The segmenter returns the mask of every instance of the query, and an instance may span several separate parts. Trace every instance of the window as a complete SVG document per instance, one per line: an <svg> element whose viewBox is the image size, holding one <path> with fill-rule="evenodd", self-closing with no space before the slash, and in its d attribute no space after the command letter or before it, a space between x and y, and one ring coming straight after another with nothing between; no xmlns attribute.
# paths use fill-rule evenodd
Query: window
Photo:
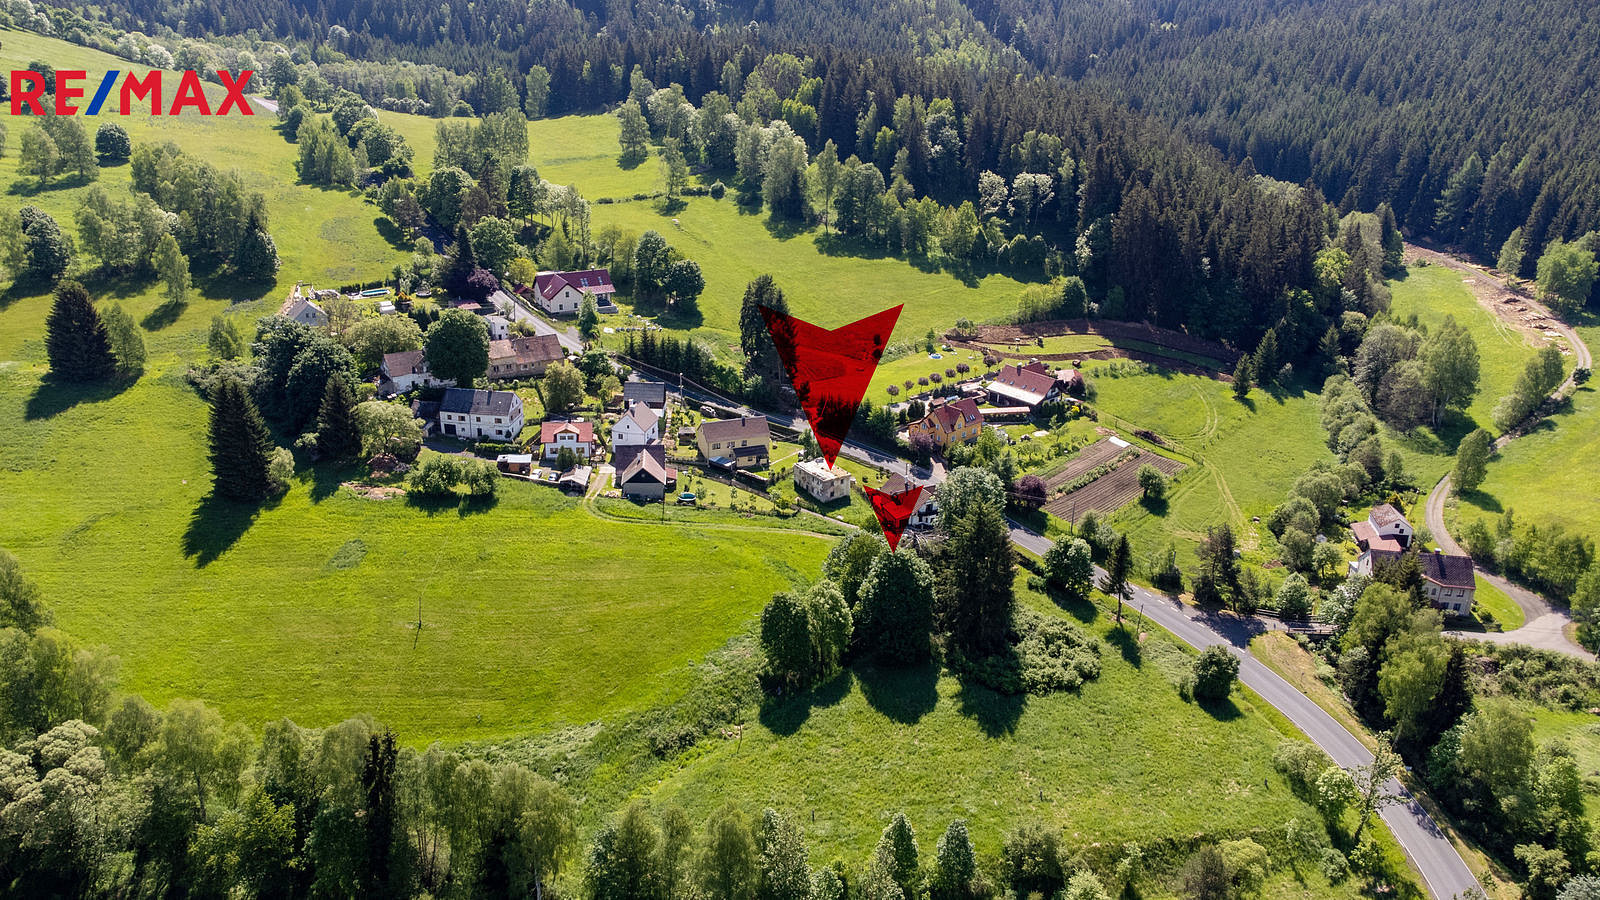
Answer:
<svg viewBox="0 0 1600 900"><path fill-rule="evenodd" d="M501 424L502 422L502 418L498 417L497 416L494 420L495 424Z"/></svg>

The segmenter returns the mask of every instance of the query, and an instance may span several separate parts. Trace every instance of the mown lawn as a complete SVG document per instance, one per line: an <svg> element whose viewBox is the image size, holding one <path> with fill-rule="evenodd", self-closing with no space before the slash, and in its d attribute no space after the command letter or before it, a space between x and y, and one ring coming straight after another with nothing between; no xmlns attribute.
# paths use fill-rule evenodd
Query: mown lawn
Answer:
<svg viewBox="0 0 1600 900"><path fill-rule="evenodd" d="M1512 442L1490 461L1487 478L1478 490L1460 498L1455 516L1462 523L1479 517L1497 517L1506 509L1514 509L1521 523L1554 523L1593 534L1600 519L1600 493L1593 486L1600 483L1600 392L1593 381L1577 390L1567 408L1537 425L1533 431ZM1579 334L1592 350L1600 350L1600 327L1590 326L1579 329Z"/></svg>
<svg viewBox="0 0 1600 900"><path fill-rule="evenodd" d="M1475 576L1476 586L1474 597L1474 610L1481 617L1486 613L1507 632L1522 627L1525 623L1525 615L1520 607L1506 594L1482 578Z"/></svg>
<svg viewBox="0 0 1600 900"><path fill-rule="evenodd" d="M1097 389L1096 405L1105 424L1153 430L1196 464L1179 475L1165 504L1129 504L1119 515L1119 524L1133 536L1141 553L1163 552L1169 540L1175 543L1186 568L1193 560L1192 552L1207 527L1227 521L1243 531L1246 550L1253 545L1272 546L1272 536L1250 519L1265 516L1283 501L1292 482L1318 459L1332 459L1322 439L1316 396L1297 389L1253 390L1245 402L1234 399L1231 386L1209 378L1154 369L1141 372L1121 365L1085 367Z"/></svg>
<svg viewBox="0 0 1600 900"><path fill-rule="evenodd" d="M871 258L825 252L830 243L820 230L798 230L772 224L764 213L753 214L738 204L731 193L722 199L690 198L684 208L670 215L661 213L654 202L631 202L593 206L592 221L596 230L611 223L636 234L652 229L660 232L672 246L701 265L707 286L699 301L700 322L671 321L667 324L692 331L697 338L737 346L740 302L747 284L762 274L771 274L784 292L792 314L825 328L835 328L893 306L905 304L890 343L920 342L930 328L941 332L963 316L978 321L1005 317L1013 313L1023 285L1006 275L989 275L969 285L952 273L925 271L896 258ZM611 343L622 345L620 334Z"/></svg>
<svg viewBox="0 0 1600 900"><path fill-rule="evenodd" d="M1454 451L1459 439L1478 426L1495 432L1490 413L1498 401L1508 393L1527 362L1537 352L1518 331L1511 329L1478 303L1459 272L1440 266L1411 267L1404 279L1389 282L1392 294L1391 315L1402 321L1414 315L1428 328L1438 328L1448 314L1467 328L1477 344L1480 357L1479 391L1464 414L1452 414L1439 429L1424 427L1405 435L1386 428L1386 443L1402 452L1408 471L1418 486L1425 491L1454 465Z"/></svg>

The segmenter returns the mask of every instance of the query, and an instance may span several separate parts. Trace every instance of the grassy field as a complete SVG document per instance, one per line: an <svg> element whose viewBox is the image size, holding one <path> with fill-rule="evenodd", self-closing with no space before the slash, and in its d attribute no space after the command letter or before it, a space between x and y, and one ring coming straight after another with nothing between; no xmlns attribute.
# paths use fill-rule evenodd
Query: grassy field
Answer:
<svg viewBox="0 0 1600 900"><path fill-rule="evenodd" d="M1525 615L1520 607L1509 596L1480 577L1475 577L1476 589L1474 596L1474 610L1482 619L1484 611L1506 631L1517 629L1525 625Z"/></svg>
<svg viewBox="0 0 1600 900"><path fill-rule="evenodd" d="M947 352L936 348L934 352L940 355L941 359L932 359L921 342L899 356L880 363L866 395L875 403L886 403L905 400L910 396L932 389L935 385L918 385L918 379L937 373L949 383L975 378L984 371L982 357L977 353L960 348ZM971 371L951 379L945 376L946 370L955 368L960 362L971 366ZM890 395L887 389L892 385L898 385L900 389L898 396ZM897 335L910 335L909 331L897 330ZM909 379L914 387L906 388L904 384Z"/></svg>
<svg viewBox="0 0 1600 900"><path fill-rule="evenodd" d="M1592 381L1576 391L1568 408L1538 424L1532 432L1512 442L1489 463L1487 478L1477 491L1460 498L1455 515L1462 522L1481 517L1498 517L1507 507L1515 510L1521 522L1556 523L1593 534L1600 519L1600 493L1593 486L1600 483L1600 393ZM1590 326L1579 329L1580 335L1592 350L1600 349L1600 327Z"/></svg>
<svg viewBox="0 0 1600 900"><path fill-rule="evenodd" d="M937 835L953 818L966 818L980 852L997 853L1003 833L1020 822L1035 821L1063 829L1068 845L1081 848L1138 841L1159 867L1174 866L1201 840L1248 836L1275 847L1289 818L1315 821L1315 813L1292 794L1270 761L1277 742L1298 732L1251 692L1238 693L1225 707L1209 710L1181 700L1176 687L1190 654L1164 632L1147 635L1141 652L1124 658L1109 617L1096 611L1085 625L1105 638L1102 675L1077 693L1008 699L924 668L901 670L861 667L826 687L766 708L737 741L712 736L642 794L656 804L679 804L697 821L734 796L752 810L768 804L796 811L805 825L813 861L862 859L894 812L904 811L917 829L924 854L931 854ZM1351 884L1332 890L1307 869L1304 884L1287 877L1278 896L1357 896ZM1068 615L1030 595L1025 600L1046 615Z"/></svg>
<svg viewBox="0 0 1600 900"><path fill-rule="evenodd" d="M49 297L5 295L0 309L0 545L15 551L51 600L65 630L121 656L123 686L159 702L195 695L250 723L289 714L311 726L366 712L396 726L408 742L505 735L593 718L671 698L677 681L671 673L718 646L757 614L768 593L816 570L827 543L796 533L728 530L728 513L713 513L703 527L667 530L594 517L549 489L506 482L498 505L472 514L363 499L338 490L334 473L307 473L282 501L255 514L206 502L205 407L182 378L189 364L201 359L210 317L231 307L244 319L274 310L289 282L379 278L402 254L379 233L376 210L354 195L295 184L294 151L262 116L124 120L135 142L169 138L265 192L283 265L277 287L197 279L199 293L176 320L144 333L151 355L145 376L134 384L79 393L43 383L43 324ZM26 33L5 32L1 57L12 69L38 58L87 70L128 67L111 57ZM0 158L0 179L10 204L36 203L74 232L72 214L85 188L70 180L41 192L15 180L16 154ZM99 298L116 297L139 321L162 302L155 285L89 281ZM100 183L113 192L126 189L128 168L103 169ZM13 143L25 124L11 121ZM421 598L423 629L414 628Z"/></svg>
<svg viewBox="0 0 1600 900"><path fill-rule="evenodd" d="M1192 551L1206 528L1227 520L1243 530L1247 551L1253 543L1271 545L1271 537L1249 520L1265 516L1282 501L1287 487L1317 459L1332 458L1322 440L1315 395L1294 391L1253 391L1246 403L1235 400L1229 386L1209 378L1154 369L1110 377L1111 367L1086 367L1098 390L1096 405L1105 424L1149 429L1163 436L1176 450L1197 462L1176 482L1164 506L1129 505L1118 515L1118 523L1135 538L1141 553L1164 551L1168 539L1176 542L1184 565L1193 563Z"/></svg>
<svg viewBox="0 0 1600 900"><path fill-rule="evenodd" d="M793 314L822 327L835 328L890 307L905 304L890 342L920 341L929 329L943 331L963 315L976 321L1011 314L1023 286L1003 275L989 275L970 286L951 274L923 271L897 259L835 255L823 251L828 244L819 230L796 231L772 225L764 214L751 214L730 195L721 200L691 197L683 209L667 216L651 202L633 202L594 206L591 216L595 229L610 224L638 233L656 229L678 250L701 265L707 285L699 303L704 321L692 329L696 336L718 343L737 345L739 304L747 284L762 274L771 274L783 292Z"/></svg>
<svg viewBox="0 0 1600 900"><path fill-rule="evenodd" d="M1455 444L1476 426L1495 431L1490 414L1496 403L1508 393L1527 362L1537 352L1518 331L1511 329L1478 303L1458 272L1441 266L1412 267L1404 279L1390 282L1392 295L1391 314L1402 321L1415 314L1421 324L1436 329L1448 314L1467 328L1477 344L1480 356L1480 389L1464 416L1452 416L1441 429L1421 428L1410 434L1401 434L1387 428L1387 443L1403 452L1408 471L1419 486L1429 487L1452 467Z"/></svg>

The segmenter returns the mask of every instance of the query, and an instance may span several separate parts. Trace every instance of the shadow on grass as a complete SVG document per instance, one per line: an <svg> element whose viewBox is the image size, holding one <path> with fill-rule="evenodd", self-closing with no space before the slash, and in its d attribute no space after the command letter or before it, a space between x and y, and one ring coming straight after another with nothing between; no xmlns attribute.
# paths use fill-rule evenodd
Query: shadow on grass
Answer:
<svg viewBox="0 0 1600 900"><path fill-rule="evenodd" d="M319 503L332 496L343 482L359 478L363 473L363 466L354 462L325 462L310 467L310 484L309 496L312 503Z"/></svg>
<svg viewBox="0 0 1600 900"><path fill-rule="evenodd" d="M431 517L451 511L464 518L470 515L485 513L494 508L498 502L498 497L481 498L462 495L455 495L444 497L422 495L409 491L405 494L407 505L422 511Z"/></svg>
<svg viewBox="0 0 1600 900"><path fill-rule="evenodd" d="M1168 511L1169 505L1168 499L1164 496L1157 498L1146 496L1141 496L1139 500L1139 505L1147 512L1156 517L1164 517Z"/></svg>
<svg viewBox="0 0 1600 900"><path fill-rule="evenodd" d="M937 702L938 665L927 663L905 668L893 668L872 663L856 666L853 671L867 701L872 708L897 723L914 724L933 709Z"/></svg>
<svg viewBox="0 0 1600 900"><path fill-rule="evenodd" d="M1006 694L998 692L969 677L960 679L960 686L956 695L959 712L964 716L973 719L988 737L999 737L1013 734L1029 699L1027 694Z"/></svg>
<svg viewBox="0 0 1600 900"><path fill-rule="evenodd" d="M408 241L403 230L386 216L379 215L373 218L373 224L378 233L395 250L408 252L414 250L414 244Z"/></svg>
<svg viewBox="0 0 1600 900"><path fill-rule="evenodd" d="M758 717L761 724L779 736L789 736L795 734L809 719L813 709L833 707L847 696L854 681L853 673L846 670L828 681L809 690L778 697L768 696L759 710Z"/></svg>
<svg viewBox="0 0 1600 900"><path fill-rule="evenodd" d="M141 326L147 331L156 331L167 327L175 323L181 317L188 304L182 300L168 300L154 309L141 320Z"/></svg>
<svg viewBox="0 0 1600 900"><path fill-rule="evenodd" d="M47 376L39 385L29 399L25 408L25 421L34 421L52 418L82 403L97 403L112 399L124 392L137 381L137 377L118 377L108 381L92 383L76 383L59 381Z"/></svg>
<svg viewBox="0 0 1600 900"><path fill-rule="evenodd" d="M1232 721L1241 717L1242 713L1230 694L1230 696L1220 699L1209 699L1195 698L1195 705L1209 714L1216 720L1224 722Z"/></svg>
<svg viewBox="0 0 1600 900"><path fill-rule="evenodd" d="M1052 588L1047 582L1045 586L1045 593L1058 607L1071 615L1080 622L1086 624L1094 622L1100 616L1100 610L1095 604L1085 597L1074 596L1067 592Z"/></svg>
<svg viewBox="0 0 1600 900"><path fill-rule="evenodd" d="M218 497L213 493L206 496L195 509L183 537L184 556L194 558L196 568L204 568L228 550L250 527L259 513L272 504L233 501Z"/></svg>
<svg viewBox="0 0 1600 900"><path fill-rule="evenodd" d="M1498 514L1503 513L1504 507L1496 497L1479 489L1458 493L1461 500L1483 511Z"/></svg>
<svg viewBox="0 0 1600 900"><path fill-rule="evenodd" d="M1142 667L1142 648L1137 639L1137 634L1128 628L1118 627L1110 630L1105 636L1108 643L1117 649L1125 661L1136 668Z"/></svg>

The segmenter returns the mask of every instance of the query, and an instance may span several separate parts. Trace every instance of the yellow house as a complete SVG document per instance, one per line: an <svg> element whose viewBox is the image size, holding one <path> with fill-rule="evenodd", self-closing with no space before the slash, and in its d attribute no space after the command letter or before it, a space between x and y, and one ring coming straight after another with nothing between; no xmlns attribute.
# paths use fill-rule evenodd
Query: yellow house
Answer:
<svg viewBox="0 0 1600 900"><path fill-rule="evenodd" d="M956 444L973 442L979 437L983 424L983 413L979 410L975 399L967 398L953 403L946 403L932 408L924 418L910 425L908 431L909 435L925 434L932 438L942 451Z"/></svg>
<svg viewBox="0 0 1600 900"><path fill-rule="evenodd" d="M742 469L766 466L770 458L771 440L768 422L765 416L752 416L733 419L709 419L701 423L696 435L697 448L704 459L711 461L721 458L731 460L734 467Z"/></svg>

